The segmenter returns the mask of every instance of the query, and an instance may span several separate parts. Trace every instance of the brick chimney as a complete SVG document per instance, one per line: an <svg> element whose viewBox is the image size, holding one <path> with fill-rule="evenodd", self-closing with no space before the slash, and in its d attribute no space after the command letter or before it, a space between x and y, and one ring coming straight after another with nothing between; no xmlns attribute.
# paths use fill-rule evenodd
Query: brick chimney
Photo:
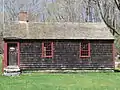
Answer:
<svg viewBox="0 0 120 90"><path fill-rule="evenodd" d="M23 11L21 11L20 13L19 11L18 19L19 21L23 21L28 22L28 13Z"/></svg>

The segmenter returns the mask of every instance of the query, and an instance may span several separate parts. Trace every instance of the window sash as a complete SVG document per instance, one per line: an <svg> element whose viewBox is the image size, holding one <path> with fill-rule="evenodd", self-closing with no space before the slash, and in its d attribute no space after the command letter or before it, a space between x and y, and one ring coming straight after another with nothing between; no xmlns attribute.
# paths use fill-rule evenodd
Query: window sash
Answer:
<svg viewBox="0 0 120 90"><path fill-rule="evenodd" d="M80 44L80 57L90 57L90 43L89 42L85 42L86 43L84 44L84 42L82 42ZM87 48L83 49L84 46L85 45L85 48L87 43ZM83 45L83 46L82 47L82 45Z"/></svg>
<svg viewBox="0 0 120 90"><path fill-rule="evenodd" d="M42 57L53 57L53 42L42 42ZM46 48L49 47L51 48ZM47 44L48 44L48 45L47 46ZM49 54L49 55L48 56L48 54Z"/></svg>

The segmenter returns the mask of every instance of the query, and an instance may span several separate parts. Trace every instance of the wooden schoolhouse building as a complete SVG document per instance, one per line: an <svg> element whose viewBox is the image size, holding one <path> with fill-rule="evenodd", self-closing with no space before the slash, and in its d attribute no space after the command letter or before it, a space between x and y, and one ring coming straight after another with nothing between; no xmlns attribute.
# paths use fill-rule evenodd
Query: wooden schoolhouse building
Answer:
<svg viewBox="0 0 120 90"><path fill-rule="evenodd" d="M5 28L3 35L4 43L4 51L3 68L5 68L9 66L14 66L14 65L18 66L21 70L28 70L26 69L35 70L33 69L42 70L69 70L67 69L72 70L76 69L79 70L84 69L88 70L105 69L114 69L114 38L104 23L82 23L62 22L38 22L24 22L20 21L22 22L14 22L6 25Z"/></svg>

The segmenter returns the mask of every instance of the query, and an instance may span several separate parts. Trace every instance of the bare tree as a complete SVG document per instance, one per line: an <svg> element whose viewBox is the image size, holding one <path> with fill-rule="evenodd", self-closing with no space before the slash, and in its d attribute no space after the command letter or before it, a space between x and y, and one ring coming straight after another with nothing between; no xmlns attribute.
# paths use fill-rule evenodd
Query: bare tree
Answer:
<svg viewBox="0 0 120 90"><path fill-rule="evenodd" d="M41 7L40 3L41 4L40 0L28 0L30 1L25 3L23 2L25 1L21 0L4 0L4 4L5 12L4 10L5 16L5 22L17 21L18 14L20 11L24 11L28 12L30 22L31 21L38 21L39 15L41 13L39 13L41 9L40 5ZM22 3L21 1L22 1L23 1Z"/></svg>
<svg viewBox="0 0 120 90"><path fill-rule="evenodd" d="M114 0L115 3L119 11L120 11L120 0Z"/></svg>
<svg viewBox="0 0 120 90"><path fill-rule="evenodd" d="M99 22L101 21L99 16L100 16L98 12L97 5L97 4L92 1L94 0L57 0L51 3L47 3L45 6L44 11L45 11L44 13L46 16L46 20L49 21L55 21L62 22L60 21L67 22Z"/></svg>
<svg viewBox="0 0 120 90"><path fill-rule="evenodd" d="M97 2L98 7L101 15L102 19L108 27L109 27L112 34L115 35L115 34L120 35L119 30L119 23L120 25L119 18L120 20L119 16L120 16L119 8L117 0L112 1L114 0L95 0L93 1Z"/></svg>

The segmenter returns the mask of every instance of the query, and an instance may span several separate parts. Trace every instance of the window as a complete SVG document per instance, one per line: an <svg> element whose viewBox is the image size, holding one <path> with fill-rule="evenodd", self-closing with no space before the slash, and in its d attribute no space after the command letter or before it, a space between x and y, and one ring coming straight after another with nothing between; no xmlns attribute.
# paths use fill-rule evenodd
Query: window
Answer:
<svg viewBox="0 0 120 90"><path fill-rule="evenodd" d="M42 45L42 57L53 57L53 42L43 42Z"/></svg>
<svg viewBox="0 0 120 90"><path fill-rule="evenodd" d="M81 42L80 47L80 57L90 57L90 43L88 42Z"/></svg>

